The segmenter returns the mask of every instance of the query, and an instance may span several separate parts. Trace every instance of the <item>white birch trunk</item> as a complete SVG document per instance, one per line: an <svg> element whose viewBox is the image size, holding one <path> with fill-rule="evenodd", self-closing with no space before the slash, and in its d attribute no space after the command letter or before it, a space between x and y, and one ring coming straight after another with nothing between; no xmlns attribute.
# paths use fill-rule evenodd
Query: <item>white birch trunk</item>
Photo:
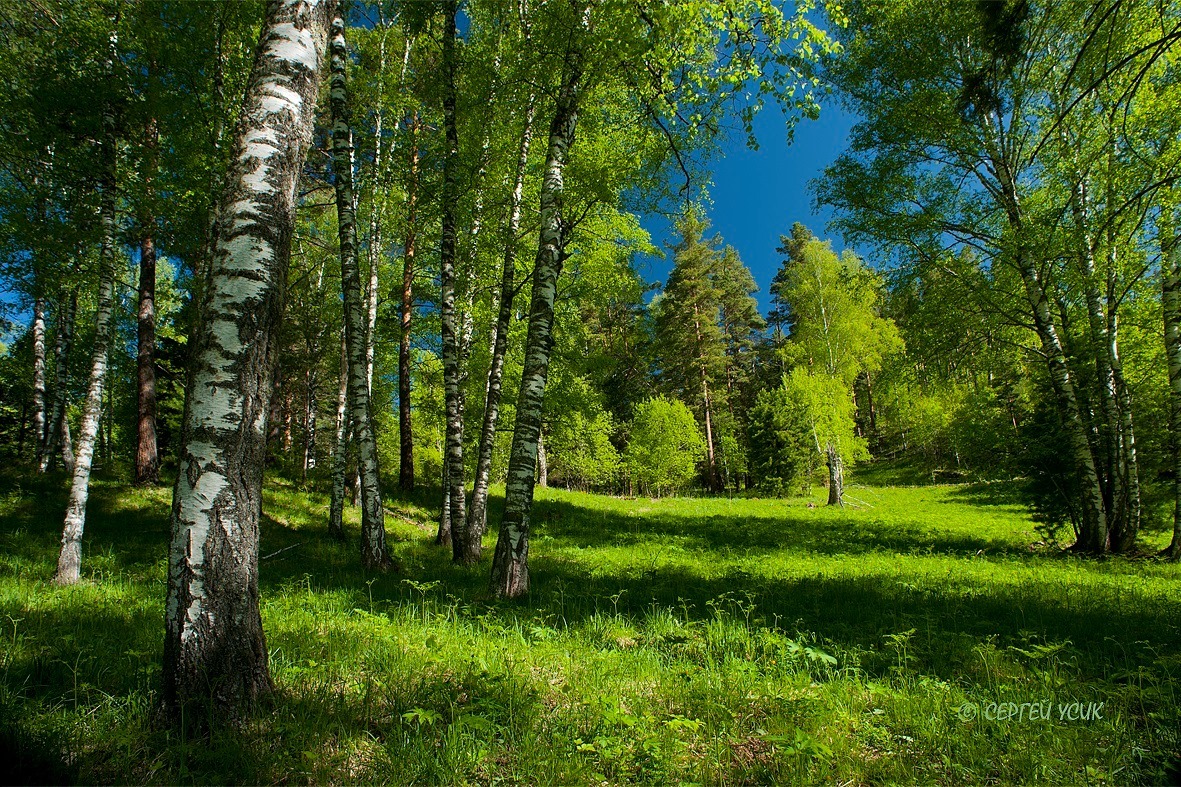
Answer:
<svg viewBox="0 0 1181 787"><path fill-rule="evenodd" d="M35 438L35 457L43 456L48 439L46 403L46 323L45 319L46 305L45 299L39 296L34 301L32 330L33 348L33 430Z"/></svg>
<svg viewBox="0 0 1181 787"><path fill-rule="evenodd" d="M458 559L465 554L466 534L463 426L461 395L461 340L457 332L456 285L456 247L457 235L456 218L458 187L459 146L456 113L456 0L447 0L444 4L444 24L442 64L444 81L443 104L445 146L441 200L441 229L440 262L442 359L446 410L445 427L443 489L447 502L441 517L440 536L443 530L442 520L444 516L449 526L454 556Z"/></svg>
<svg viewBox="0 0 1181 787"><path fill-rule="evenodd" d="M528 556L528 537L545 387L547 383L557 284L564 258L564 235L563 212L564 170L576 127L582 75L582 59L576 42L569 51L549 133L547 156L540 199L541 223L532 284L532 292L524 363L506 485L506 500L493 563L491 585L493 593L503 597L519 597L529 591Z"/></svg>
<svg viewBox="0 0 1181 787"><path fill-rule="evenodd" d="M117 155L116 122L113 108L109 104L103 111L103 136L99 151L102 169L100 211L102 234L99 263L100 268L95 337L91 358L91 368L77 447L72 469L72 480L63 527L60 550L54 582L63 585L76 584L80 578L81 556L81 541L84 529L90 477L96 439L103 408L103 389L106 377L108 349L115 292L114 247L116 240L116 205ZM107 74L112 74L118 57L116 32L112 29L107 65Z"/></svg>
<svg viewBox="0 0 1181 787"><path fill-rule="evenodd" d="M297 185L312 131L332 3L315 0L273 0L268 4L218 214L216 241L199 310L200 325L195 334L173 506L164 657L164 703L175 721L186 707L232 717L271 689L266 644L259 611L258 535L269 404L277 352L277 327L282 309L294 222Z"/></svg>
<svg viewBox="0 0 1181 787"><path fill-rule="evenodd" d="M340 351L340 366L335 429L335 438L333 454L331 499L328 529L330 534L339 539L344 539L343 514L347 458L348 430L348 352L346 339L342 332Z"/></svg>
<svg viewBox="0 0 1181 787"><path fill-rule="evenodd" d="M535 101L531 95L527 106L524 125L519 148L516 173L508 215L503 234L504 253L497 318L492 330L491 357L486 386L485 406L479 445L473 493L469 513L468 530L473 541L481 541L486 528L487 504L493 448L502 393L503 370L515 291L516 246L520 223L524 184L532 135Z"/></svg>
<svg viewBox="0 0 1181 787"><path fill-rule="evenodd" d="M366 353L367 336L365 307L358 262L352 176L351 134L349 126L346 63L347 56L343 19L338 16L333 20L331 42L331 103L333 123L332 132L335 186L339 229L346 344L348 351L348 378L351 419L358 446L362 517L362 564L368 569L385 570L390 564L385 543L384 512L381 495L379 466L376 438L372 417Z"/></svg>

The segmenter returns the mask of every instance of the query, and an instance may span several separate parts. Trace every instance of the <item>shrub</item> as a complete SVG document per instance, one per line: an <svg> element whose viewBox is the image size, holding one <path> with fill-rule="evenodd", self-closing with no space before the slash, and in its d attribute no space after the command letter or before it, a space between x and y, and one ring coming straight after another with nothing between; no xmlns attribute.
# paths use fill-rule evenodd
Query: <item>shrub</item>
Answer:
<svg viewBox="0 0 1181 787"><path fill-rule="evenodd" d="M705 441L693 415L685 404L678 400L655 396L637 405L630 427L628 444L624 452L624 467L629 479L639 490L660 495L671 493L685 487L693 478L697 471L697 465L705 455Z"/></svg>

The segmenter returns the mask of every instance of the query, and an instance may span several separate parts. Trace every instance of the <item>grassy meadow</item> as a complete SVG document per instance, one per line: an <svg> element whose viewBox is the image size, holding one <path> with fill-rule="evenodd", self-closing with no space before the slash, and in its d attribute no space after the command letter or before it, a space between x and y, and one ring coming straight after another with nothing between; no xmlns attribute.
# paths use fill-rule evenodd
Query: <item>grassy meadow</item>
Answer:
<svg viewBox="0 0 1181 787"><path fill-rule="evenodd" d="M494 602L486 592L491 545L479 570L456 568L433 542L432 497L388 502L387 525L399 570L379 577L362 573L355 544L339 545L324 533L328 499L280 481L267 482L261 551L262 610L276 691L267 706L242 726L198 738L154 723L161 661L169 489L135 490L111 478L94 483L80 586L51 586L65 496L62 481L6 476L0 500L0 770L11 782L228 783L549 784L1160 784L1181 779L1181 567L1148 560L1083 560L1046 546L1009 485L850 488L857 505L833 511L814 499L625 499L538 489L531 554L533 593L525 603ZM1050 718L1003 719L1005 703L1050 703ZM1104 703L1094 719L1060 718L1059 706Z"/></svg>

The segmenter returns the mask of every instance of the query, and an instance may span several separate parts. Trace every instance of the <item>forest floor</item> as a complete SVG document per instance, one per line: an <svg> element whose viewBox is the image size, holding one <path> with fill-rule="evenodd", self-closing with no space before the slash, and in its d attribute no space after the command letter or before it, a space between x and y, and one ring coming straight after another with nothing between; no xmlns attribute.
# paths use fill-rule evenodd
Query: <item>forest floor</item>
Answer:
<svg viewBox="0 0 1181 787"><path fill-rule="evenodd" d="M491 545L478 569L459 569L434 542L428 500L389 502L387 524L400 571L377 577L361 572L356 544L339 545L324 532L328 499L283 481L267 482L261 542L262 612L277 693L242 727L195 739L153 724L160 672L170 489L137 490L111 479L96 481L91 501L80 586L51 586L65 497L64 480L0 476L0 779L18 782L217 783L562 783L845 784L1178 783L1181 755L1181 567L1150 560L1081 560L1045 546L1010 484L851 488L858 507L825 509L820 498L631 500L539 489L530 557L534 593L523 603L495 602L486 594Z"/></svg>

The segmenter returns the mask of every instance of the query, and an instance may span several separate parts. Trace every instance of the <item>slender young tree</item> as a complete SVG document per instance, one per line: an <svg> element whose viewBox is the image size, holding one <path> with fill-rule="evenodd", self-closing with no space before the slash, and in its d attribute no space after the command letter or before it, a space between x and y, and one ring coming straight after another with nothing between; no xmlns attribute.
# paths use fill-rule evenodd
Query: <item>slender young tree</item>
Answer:
<svg viewBox="0 0 1181 787"><path fill-rule="evenodd" d="M76 584L80 578L81 558L81 542L84 529L92 463L103 407L103 393L107 371L112 317L115 295L115 275L117 148L115 107L109 101L104 108L102 119L102 139L99 147L100 169L100 185L101 245L99 257L99 284L95 333L87 392L72 471L72 480L63 529L60 551L54 581L63 585ZM118 60L117 33L113 27L110 38L110 49L105 70L109 79L114 77L115 64Z"/></svg>
<svg viewBox="0 0 1181 787"><path fill-rule="evenodd" d="M547 152L541 192L541 224L533 277L524 366L518 397L515 423L506 484L506 500L492 568L492 589L497 595L512 598L522 596L529 591L528 556L529 514L533 498L544 393L548 375L557 282L564 261L565 243L563 207L565 167L574 138L581 96L584 62L579 41L573 41L567 50L559 89L549 130Z"/></svg>
<svg viewBox="0 0 1181 787"><path fill-rule="evenodd" d="M335 429L335 439L333 451L332 482L328 528L329 534L341 541L345 536L343 525L343 509L345 493L345 480L347 461L348 431L349 424L348 411L348 383L349 375L348 348L346 336L342 333L340 347L340 364Z"/></svg>
<svg viewBox="0 0 1181 787"><path fill-rule="evenodd" d="M40 456L44 454L47 441L46 378L46 300L38 293L34 300L32 331L33 349L33 424L35 455Z"/></svg>
<svg viewBox="0 0 1181 787"><path fill-rule="evenodd" d="M271 0L267 7L218 214L217 239L207 273L193 349L173 507L164 658L164 704L176 720L185 708L207 701L213 716L233 715L272 689L259 606L258 571L258 528L268 409L277 352L276 329L281 314L294 222L296 188L311 136L333 3L319 0Z"/></svg>
<svg viewBox="0 0 1181 787"><path fill-rule="evenodd" d="M348 352L348 381L351 418L358 445L362 500L362 564L369 569L386 569L390 563L385 544L384 511L381 494L378 452L372 415L366 356L366 313L357 254L356 226L352 176L351 136L348 119L347 56L343 17L335 16L332 23L331 48L331 90L333 166L339 230L346 345Z"/></svg>
<svg viewBox="0 0 1181 787"><path fill-rule="evenodd" d="M409 162L407 179L406 214L406 233L403 255L403 273L400 294L400 328L398 366L400 464L399 473L399 488L405 492L413 491L415 483L414 454L411 401L411 355L412 321L414 308L413 289L415 274L415 257L418 225L419 157L418 135L422 125L416 113L410 122Z"/></svg>
<svg viewBox="0 0 1181 787"><path fill-rule="evenodd" d="M461 342L457 329L456 288L456 261L459 146L456 111L457 91L456 0L447 0L444 4L444 25L442 50L444 136L446 145L443 161L443 181L441 197L441 232L440 257L442 355L446 411L443 486L447 501L442 515L449 526L455 561L463 561L467 556L466 536L464 451L463 440L463 417L461 399Z"/></svg>
<svg viewBox="0 0 1181 787"><path fill-rule="evenodd" d="M532 127L535 110L535 99L531 95L526 108L509 208L502 236L504 251L496 322L492 329L491 356L486 385L485 405L480 436L473 492L468 514L468 528L471 543L480 544L486 529L487 513L487 500L490 482L493 446L499 417L502 392L504 364L508 346L508 333L513 314L513 303L516 291L515 277L517 237L520 227L524 185L532 136Z"/></svg>

